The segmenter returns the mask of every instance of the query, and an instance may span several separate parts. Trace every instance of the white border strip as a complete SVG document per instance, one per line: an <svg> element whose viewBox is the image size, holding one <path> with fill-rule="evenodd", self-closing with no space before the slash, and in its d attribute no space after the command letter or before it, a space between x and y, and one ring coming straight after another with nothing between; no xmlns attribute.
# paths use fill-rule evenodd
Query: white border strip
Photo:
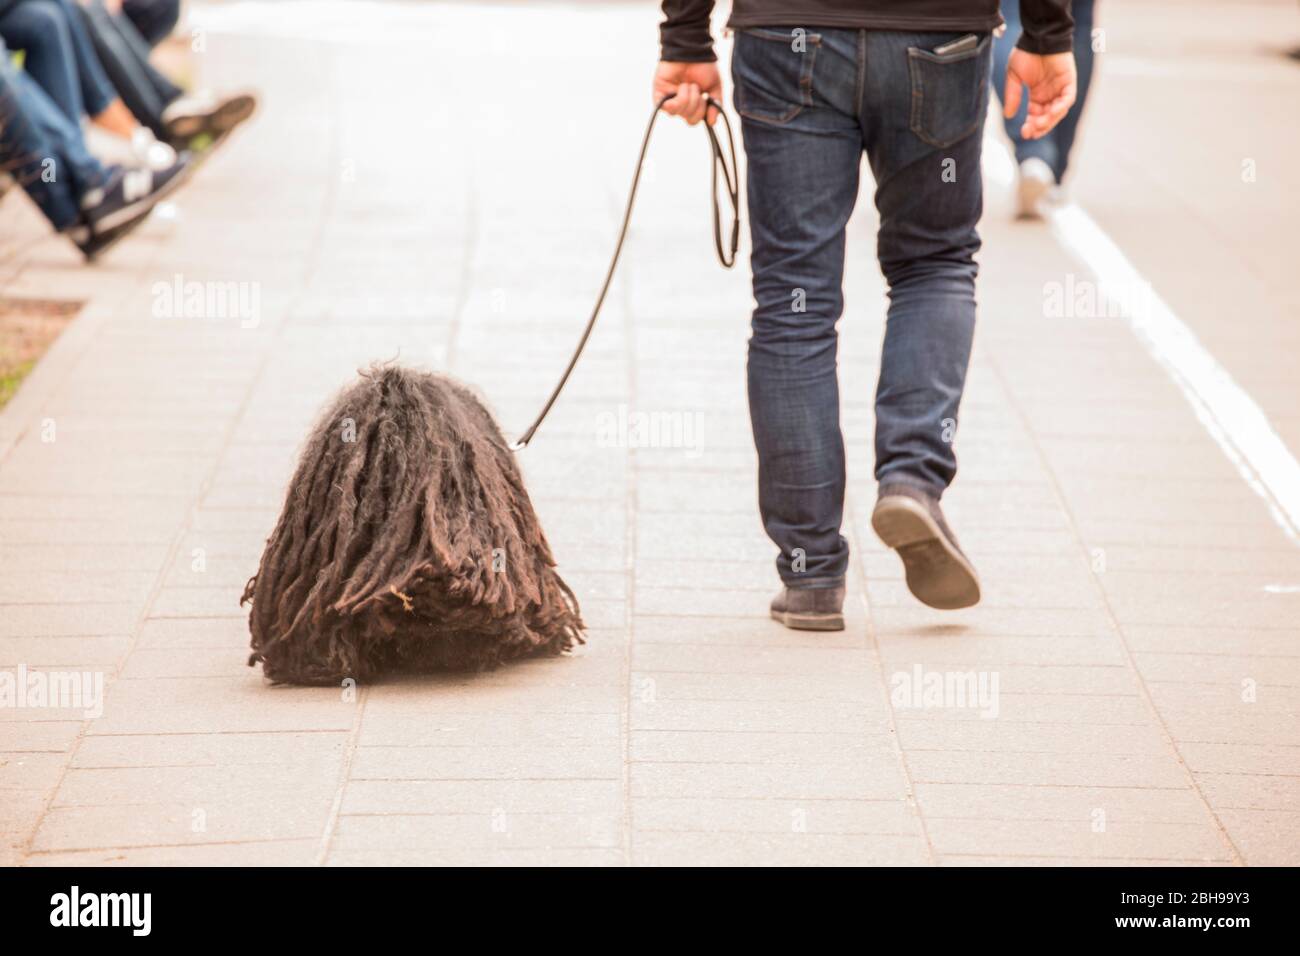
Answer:
<svg viewBox="0 0 1300 956"><path fill-rule="evenodd" d="M1106 232L1078 205L1071 203L1044 211L1056 240L1094 273L1100 294L1123 312L1140 343L1178 386L1203 425L1252 490L1265 501L1274 520L1292 541L1300 546L1300 465L1252 398L1241 388L1141 275ZM990 137L985 139L985 171L989 179L1008 187L1014 183L1015 165L1005 145Z"/></svg>

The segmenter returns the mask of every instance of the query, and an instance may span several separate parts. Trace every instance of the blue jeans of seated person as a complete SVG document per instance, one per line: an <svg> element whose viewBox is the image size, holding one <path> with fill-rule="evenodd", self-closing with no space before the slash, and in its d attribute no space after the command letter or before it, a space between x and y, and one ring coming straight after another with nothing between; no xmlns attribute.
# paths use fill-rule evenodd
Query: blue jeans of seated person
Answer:
<svg viewBox="0 0 1300 956"><path fill-rule="evenodd" d="M170 35L178 23L180 10L180 0L123 0L120 11L132 24L143 40L152 48Z"/></svg>
<svg viewBox="0 0 1300 956"><path fill-rule="evenodd" d="M118 95L102 66L83 22L79 6L72 0L21 0L0 16L0 34L12 48L25 50L24 68L71 121L80 123L84 115L94 116L105 110Z"/></svg>
<svg viewBox="0 0 1300 956"><path fill-rule="evenodd" d="M968 365L975 321L976 225L982 211L981 144L989 87L991 37L981 33L972 48L942 56L931 52L964 34L777 27L737 30L731 68L745 146L755 308L748 354L748 389L753 432L759 460L759 504L765 530L780 549L776 570L790 587L834 587L847 570L848 545L841 533L846 478L837 374L837 322L841 315L846 226L858 195L860 162L865 152L874 180L880 222L877 255L890 297L876 397L875 474L878 482L910 483L938 499L957 472L952 441ZM855 379L848 386L858 393L866 384Z"/></svg>
<svg viewBox="0 0 1300 956"><path fill-rule="evenodd" d="M1047 135L1035 140L1024 140L1019 132L1027 114L1027 102L1023 104L1014 118L1005 122L1007 134L1014 146L1017 164L1035 156L1046 162L1059 184L1068 170L1069 159L1092 78L1094 57L1092 32L1094 23L1094 0L1073 0L1071 10L1075 23L1073 48L1078 76L1076 101L1066 115ZM1018 0L1003 0L1002 10L1007 26L1005 34L994 41L993 85L999 99L1003 98L1008 60L1021 31Z"/></svg>
<svg viewBox="0 0 1300 956"><path fill-rule="evenodd" d="M162 117L165 108L182 95L182 91L150 63L150 46L124 13L110 14L102 0L93 0L78 7L86 29L102 64L118 94L138 122L152 130L159 139L167 139L167 129Z"/></svg>
<svg viewBox="0 0 1300 956"><path fill-rule="evenodd" d="M9 54L0 43L0 168L9 172L28 194L55 228L61 230L76 224L80 218L80 198L88 190L103 185L108 171L86 149L80 128L65 117L59 108L29 76L9 65Z"/></svg>

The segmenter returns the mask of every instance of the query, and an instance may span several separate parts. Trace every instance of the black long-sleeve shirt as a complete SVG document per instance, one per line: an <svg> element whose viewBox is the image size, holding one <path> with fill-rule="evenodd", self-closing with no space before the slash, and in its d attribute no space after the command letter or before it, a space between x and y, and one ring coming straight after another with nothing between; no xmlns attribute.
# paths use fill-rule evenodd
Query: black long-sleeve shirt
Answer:
<svg viewBox="0 0 1300 956"><path fill-rule="evenodd" d="M914 31L987 31L1000 26L999 0L734 0L729 27L795 26ZM671 61L704 62L715 60L709 26L714 0L662 0L665 20L661 26L662 59ZM1071 0L1019 0L1023 31L1017 45L1028 51L1041 54L1067 52L1072 49L1073 21L1070 11Z"/></svg>

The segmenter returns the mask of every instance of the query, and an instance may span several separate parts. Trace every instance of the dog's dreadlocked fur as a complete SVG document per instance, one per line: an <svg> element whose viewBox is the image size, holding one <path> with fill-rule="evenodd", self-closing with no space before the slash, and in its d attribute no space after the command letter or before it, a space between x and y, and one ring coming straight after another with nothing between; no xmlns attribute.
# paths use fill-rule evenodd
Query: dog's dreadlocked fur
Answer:
<svg viewBox="0 0 1300 956"><path fill-rule="evenodd" d="M480 669L529 654L559 654L582 642L583 626L574 594L560 578L512 454L490 414L469 391L446 377L392 366L375 366L363 372L360 381L343 391L315 425L288 491L284 507L255 574L246 585L242 602L251 601L252 664L261 661L265 675L276 682L325 684L397 670Z"/></svg>

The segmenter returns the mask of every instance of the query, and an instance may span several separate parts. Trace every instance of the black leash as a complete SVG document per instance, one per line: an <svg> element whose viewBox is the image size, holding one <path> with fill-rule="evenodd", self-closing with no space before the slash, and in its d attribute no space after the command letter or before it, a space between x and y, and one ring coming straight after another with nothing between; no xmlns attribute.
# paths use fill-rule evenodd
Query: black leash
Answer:
<svg viewBox="0 0 1300 956"><path fill-rule="evenodd" d="M732 128L722 105L711 97L706 97L707 106L717 110L725 129L730 161L728 165L715 129L706 122L704 126L709 138L712 157L711 193L715 247L718 259L724 268L730 268L735 264L739 241L740 220L737 163ZM653 129L661 108L676 95L671 93L656 104L646 127L617 242L602 286L589 319L565 370L539 414L522 436L508 447L517 452L527 446L553 406L567 382L581 355L595 324L612 281L629 226L636 194ZM723 248L722 212L718 196L720 171L733 212L729 248Z"/></svg>

